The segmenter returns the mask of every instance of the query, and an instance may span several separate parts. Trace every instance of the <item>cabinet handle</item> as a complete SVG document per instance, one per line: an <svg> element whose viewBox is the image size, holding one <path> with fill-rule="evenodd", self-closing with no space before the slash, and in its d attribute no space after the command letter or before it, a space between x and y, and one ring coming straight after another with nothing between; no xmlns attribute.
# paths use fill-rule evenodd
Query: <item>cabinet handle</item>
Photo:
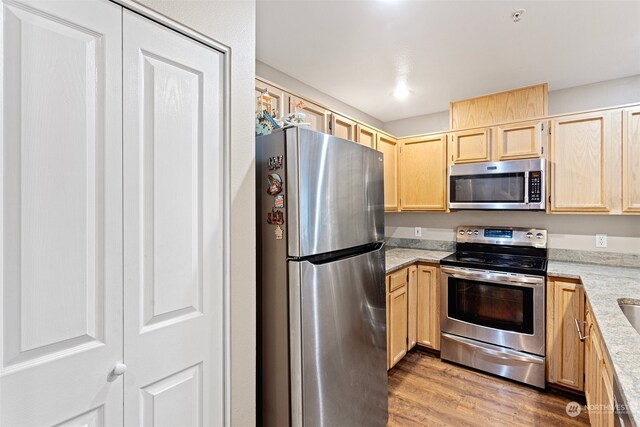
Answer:
<svg viewBox="0 0 640 427"><path fill-rule="evenodd" d="M588 338L589 338L589 335L583 336L580 327L580 323L577 319L573 319L575 320L575 324L578 335L580 341L583 342ZM587 323L583 321L582 321L582 323Z"/></svg>

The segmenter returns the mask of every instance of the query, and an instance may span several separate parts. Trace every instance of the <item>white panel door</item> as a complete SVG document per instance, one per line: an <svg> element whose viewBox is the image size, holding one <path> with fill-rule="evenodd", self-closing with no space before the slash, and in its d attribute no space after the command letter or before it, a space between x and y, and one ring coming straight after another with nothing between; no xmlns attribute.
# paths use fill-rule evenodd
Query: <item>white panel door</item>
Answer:
<svg viewBox="0 0 640 427"><path fill-rule="evenodd" d="M222 144L223 58L221 53L125 10L123 21L124 106L125 348L125 359L128 369L125 380L125 426L180 426L223 425L223 306L222 219L223 169Z"/></svg>
<svg viewBox="0 0 640 427"><path fill-rule="evenodd" d="M0 328L2 347L0 358L0 426L77 425L122 425L123 378L109 374L116 363L121 361L123 348L122 309L122 121L121 7L107 1L43 1L39 2L4 0L1 4L1 35L3 84L1 126L2 155L0 176L2 180L2 283L0 287Z"/></svg>

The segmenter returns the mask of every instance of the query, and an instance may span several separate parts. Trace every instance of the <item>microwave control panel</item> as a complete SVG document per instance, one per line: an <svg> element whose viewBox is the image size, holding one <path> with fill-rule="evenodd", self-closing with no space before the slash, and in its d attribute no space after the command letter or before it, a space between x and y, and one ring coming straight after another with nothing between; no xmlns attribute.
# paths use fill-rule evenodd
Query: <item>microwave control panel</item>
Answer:
<svg viewBox="0 0 640 427"><path fill-rule="evenodd" d="M531 171L529 174L529 203L540 203L542 200L542 171Z"/></svg>

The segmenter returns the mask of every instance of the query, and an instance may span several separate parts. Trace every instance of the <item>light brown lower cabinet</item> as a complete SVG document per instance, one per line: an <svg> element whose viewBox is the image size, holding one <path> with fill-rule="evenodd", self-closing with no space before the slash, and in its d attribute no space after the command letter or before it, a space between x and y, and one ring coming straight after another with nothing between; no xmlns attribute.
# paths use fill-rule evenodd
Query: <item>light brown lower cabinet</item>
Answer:
<svg viewBox="0 0 640 427"><path fill-rule="evenodd" d="M584 343L580 341L576 324L576 320L581 329L584 325L584 290L582 284L578 280L550 277L547 282L547 348L546 352L547 364L547 382L582 392L584 385Z"/></svg>
<svg viewBox="0 0 640 427"><path fill-rule="evenodd" d="M394 366L398 361L402 359L407 352L408 314L408 269L404 268L387 276L387 344L388 366L390 368Z"/></svg>
<svg viewBox="0 0 640 427"><path fill-rule="evenodd" d="M591 425L595 427L612 427L614 423L613 400L613 379L612 368L602 341L598 328L593 319L590 308L587 303L586 323L585 330L586 337L585 342L585 386L584 388L586 400L590 408L589 415Z"/></svg>
<svg viewBox="0 0 640 427"><path fill-rule="evenodd" d="M439 283L438 279L439 273L439 267L432 265L419 265L417 270L417 341L419 345L431 348L436 350L440 350L440 324Z"/></svg>
<svg viewBox="0 0 640 427"><path fill-rule="evenodd" d="M408 333L407 331L408 337L407 341L408 343L408 350L410 350L416 345L418 338L418 270L418 265L413 265L408 268Z"/></svg>
<svg viewBox="0 0 640 427"><path fill-rule="evenodd" d="M439 350L440 346L440 336L438 294L438 277L439 269L437 265L415 264L386 275L387 295L387 368L391 368L406 355L407 351L417 345Z"/></svg>

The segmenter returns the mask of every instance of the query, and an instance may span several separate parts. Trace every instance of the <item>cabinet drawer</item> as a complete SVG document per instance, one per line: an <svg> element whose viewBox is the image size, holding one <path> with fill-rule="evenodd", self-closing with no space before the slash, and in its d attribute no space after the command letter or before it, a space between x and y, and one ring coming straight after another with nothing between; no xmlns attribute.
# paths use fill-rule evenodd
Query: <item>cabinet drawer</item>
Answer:
<svg viewBox="0 0 640 427"><path fill-rule="evenodd" d="M392 292L397 289L407 284L407 269L403 268L389 275L388 288L388 292Z"/></svg>

